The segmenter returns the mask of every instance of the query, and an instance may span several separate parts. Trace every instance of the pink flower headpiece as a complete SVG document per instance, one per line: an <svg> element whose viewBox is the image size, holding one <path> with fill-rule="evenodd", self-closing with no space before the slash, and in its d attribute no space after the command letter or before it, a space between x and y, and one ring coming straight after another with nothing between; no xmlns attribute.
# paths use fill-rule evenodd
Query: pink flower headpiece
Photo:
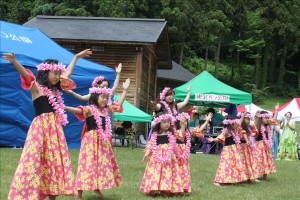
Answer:
<svg viewBox="0 0 300 200"><path fill-rule="evenodd" d="M164 101L163 100L165 99L166 95L166 93L171 89L169 87L165 87L164 89L160 94L160 100Z"/></svg>
<svg viewBox="0 0 300 200"><path fill-rule="evenodd" d="M270 118L271 117L269 113L262 113L264 114L260 114L259 117L262 118Z"/></svg>
<svg viewBox="0 0 300 200"><path fill-rule="evenodd" d="M106 94L110 95L108 97L108 105L111 105L112 103L111 97L112 95L112 90L109 88L103 88L93 87L89 89L89 94Z"/></svg>
<svg viewBox="0 0 300 200"><path fill-rule="evenodd" d="M97 87L98 86L98 82L102 81L106 78L103 76L99 76L95 78L92 83L92 87Z"/></svg>
<svg viewBox="0 0 300 200"><path fill-rule="evenodd" d="M235 124L239 124L240 122L240 120L238 119L225 119L224 121L223 119L223 124L225 125L232 124L230 125Z"/></svg>
<svg viewBox="0 0 300 200"><path fill-rule="evenodd" d="M251 121L253 119L253 115L252 117L251 113L249 113L245 115L245 118L249 118Z"/></svg>
<svg viewBox="0 0 300 200"><path fill-rule="evenodd" d="M66 66L61 63L56 64L42 63L38 65L37 68L38 71L47 71L45 70L54 71L60 71L62 74L65 70Z"/></svg>
<svg viewBox="0 0 300 200"><path fill-rule="evenodd" d="M176 118L179 122L182 117L183 117L189 121L190 119L190 117L188 113L183 112L179 114L176 116Z"/></svg>
<svg viewBox="0 0 300 200"><path fill-rule="evenodd" d="M176 120L173 116L172 114L165 114L163 115L162 115L158 117L155 118L152 123L155 125L156 125L162 121L164 120L168 120L168 118L171 122L171 125L174 125Z"/></svg>

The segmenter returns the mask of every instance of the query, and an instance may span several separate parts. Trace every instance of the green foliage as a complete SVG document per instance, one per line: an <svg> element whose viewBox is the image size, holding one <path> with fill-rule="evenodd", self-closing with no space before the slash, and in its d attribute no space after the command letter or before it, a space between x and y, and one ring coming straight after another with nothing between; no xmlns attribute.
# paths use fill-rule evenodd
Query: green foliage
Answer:
<svg viewBox="0 0 300 200"><path fill-rule="evenodd" d="M270 89L271 93L291 96L299 95L300 87L300 78L295 78L296 82L290 83L290 72L299 74L299 61L297 60L300 55L300 0L267 0L261 1L257 0L249 1L219 0L210 1L204 0L90 0L83 1L79 0L42 0L28 1L10 0L12 1L0 1L0 19L6 21L21 24L38 15L81 16L138 18L162 18L167 19L172 59L178 62L182 60L184 66L195 74L201 73L205 68L206 54L208 61L208 71L213 72L218 68L216 75L223 81L240 89L248 89L242 84L246 82L257 86L251 86L253 92L259 94L258 90L266 91L264 88L277 84L279 88ZM277 89L283 90L278 93ZM243 72L246 68L247 72Z"/></svg>

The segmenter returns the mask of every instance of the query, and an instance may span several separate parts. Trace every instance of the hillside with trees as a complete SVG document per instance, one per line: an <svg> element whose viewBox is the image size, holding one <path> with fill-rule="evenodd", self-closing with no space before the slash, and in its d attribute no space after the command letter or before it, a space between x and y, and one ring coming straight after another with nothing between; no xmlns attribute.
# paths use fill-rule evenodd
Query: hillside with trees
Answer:
<svg viewBox="0 0 300 200"><path fill-rule="evenodd" d="M27 0L20 1L16 0L0 1L0 12L1 20L21 24L38 15L111 17L132 18L163 18L167 20L171 49L172 59L179 63L197 75L206 69L220 80L232 86L253 93L254 102L258 102L267 95L289 98L300 95L300 0L243 0L239 1L229 0L103 0L56 0L52 1L42 0L31 1Z"/></svg>

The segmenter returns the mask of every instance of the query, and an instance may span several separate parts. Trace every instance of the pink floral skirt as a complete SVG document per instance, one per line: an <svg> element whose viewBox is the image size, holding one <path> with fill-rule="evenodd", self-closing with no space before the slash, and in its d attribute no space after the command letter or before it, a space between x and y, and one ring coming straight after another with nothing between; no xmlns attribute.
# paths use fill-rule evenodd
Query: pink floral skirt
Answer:
<svg viewBox="0 0 300 200"><path fill-rule="evenodd" d="M259 140L261 141L257 141L256 145L257 147L255 152L254 153L255 160L257 161L258 168L258 172L260 176L269 174L277 172L276 171L276 170L272 156L271 148L267 146L263 140Z"/></svg>
<svg viewBox="0 0 300 200"><path fill-rule="evenodd" d="M60 123L53 113L45 113L36 117L35 117L28 131L26 140L22 154L12 182L10 188L8 199L13 200L24 199L43 199L50 195L75 195L74 175L70 157L66 141L61 124Z"/></svg>
<svg viewBox="0 0 300 200"><path fill-rule="evenodd" d="M148 194L157 192L178 193L184 193L178 162L174 153L170 161L164 163L155 161L154 157L150 155L150 157L145 170L140 187L140 191ZM157 154L161 156L165 155L168 149L168 144L157 145Z"/></svg>
<svg viewBox="0 0 300 200"><path fill-rule="evenodd" d="M114 153L110 140L103 140L98 137L94 130L85 133L82 139L79 157L78 166L78 170L75 183L76 190L100 190L113 188L122 185L122 178L120 172Z"/></svg>
<svg viewBox="0 0 300 200"><path fill-rule="evenodd" d="M179 171L182 181L184 192L191 192L191 182L190 171L189 158L185 159L185 160L177 158L179 167ZM181 154L183 154L185 152L186 146L185 144L177 144L176 147L178 148L178 152Z"/></svg>
<svg viewBox="0 0 300 200"><path fill-rule="evenodd" d="M259 171L259 167L258 162L255 157L254 154L256 150L256 147L255 149L251 149L251 147L245 143L242 143L241 146L242 152L244 153L245 159L246 169L246 173L248 177L248 179L256 179L260 177Z"/></svg>
<svg viewBox="0 0 300 200"><path fill-rule="evenodd" d="M245 158L241 145L233 144L235 145L224 146L222 150L220 158L220 162L217 170L216 175L214 182L217 183L236 183L245 181L249 179L249 172L247 169Z"/></svg>

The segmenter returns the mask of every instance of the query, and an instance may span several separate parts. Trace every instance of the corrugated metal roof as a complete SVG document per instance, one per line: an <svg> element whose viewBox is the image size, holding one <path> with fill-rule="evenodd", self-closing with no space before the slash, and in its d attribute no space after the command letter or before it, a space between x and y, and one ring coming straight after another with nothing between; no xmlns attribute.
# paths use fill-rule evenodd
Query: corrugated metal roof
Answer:
<svg viewBox="0 0 300 200"><path fill-rule="evenodd" d="M62 38L85 40L93 40L112 41L131 42L156 43L167 23L164 19L148 19L126 18L117 18L95 17L87 17L53 16L37 16L24 24L25 26L29 26L41 29L51 38L64 39Z"/></svg>
<svg viewBox="0 0 300 200"><path fill-rule="evenodd" d="M39 15L24 24L26 26L38 28L51 38L54 39L81 40L88 40L110 42L136 43L145 45L152 44L156 44L155 56L156 54L159 69L172 69L168 37L167 22L165 19L153 19L131 18L121 18L99 17L88 17L66 16L43 16Z"/></svg>

